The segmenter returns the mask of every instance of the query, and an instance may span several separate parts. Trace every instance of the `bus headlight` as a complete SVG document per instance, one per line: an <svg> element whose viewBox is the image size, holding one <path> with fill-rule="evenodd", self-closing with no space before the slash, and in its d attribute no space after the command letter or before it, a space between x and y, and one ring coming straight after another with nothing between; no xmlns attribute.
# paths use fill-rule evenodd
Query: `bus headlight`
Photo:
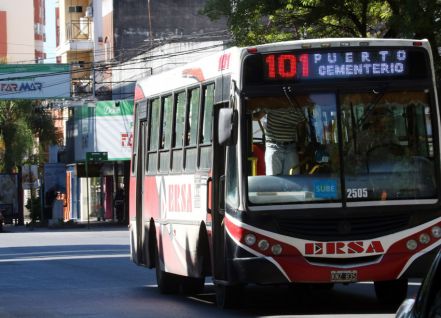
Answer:
<svg viewBox="0 0 441 318"><path fill-rule="evenodd" d="M418 245L416 241L412 239L413 240L408 240L406 244L407 249L412 251L416 249Z"/></svg>
<svg viewBox="0 0 441 318"><path fill-rule="evenodd" d="M431 229L432 236L435 238L440 238L441 236L441 227L439 226L433 226Z"/></svg>
<svg viewBox="0 0 441 318"><path fill-rule="evenodd" d="M430 241L430 236L426 233L422 233L419 237L419 242L423 244L428 244Z"/></svg>
<svg viewBox="0 0 441 318"><path fill-rule="evenodd" d="M268 241L263 239L264 240L260 240L258 243L258 246L261 251L265 251L269 248L269 244Z"/></svg>
<svg viewBox="0 0 441 318"><path fill-rule="evenodd" d="M282 252L282 248L280 244L276 244L272 246L271 249L272 253L275 255L280 255Z"/></svg>
<svg viewBox="0 0 441 318"><path fill-rule="evenodd" d="M255 244L256 240L256 236L253 234L249 233L245 236L244 240L246 244L246 245L251 246Z"/></svg>

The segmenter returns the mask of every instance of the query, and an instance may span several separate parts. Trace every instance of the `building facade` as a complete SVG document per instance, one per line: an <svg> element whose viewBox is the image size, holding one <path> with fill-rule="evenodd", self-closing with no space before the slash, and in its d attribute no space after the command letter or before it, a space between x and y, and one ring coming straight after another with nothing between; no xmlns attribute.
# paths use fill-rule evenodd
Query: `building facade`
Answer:
<svg viewBox="0 0 441 318"><path fill-rule="evenodd" d="M93 80L92 82L93 70L92 66L93 60L94 45L93 30L92 1L88 0L59 0L58 5L55 9L56 25L56 54L58 63L67 63L72 65L72 96L79 98L93 94Z"/></svg>
<svg viewBox="0 0 441 318"><path fill-rule="evenodd" d="M43 62L45 55L43 46L46 38L45 31L45 4L44 0L25 0L19 1L5 0L0 2L0 61L9 64L17 63L30 64Z"/></svg>
<svg viewBox="0 0 441 318"><path fill-rule="evenodd" d="M62 156L67 168L66 189L70 189L67 205L68 210L64 218L84 221L92 216L98 218L98 212L103 208L105 218L115 219L117 214L113 205L118 191L124 190L128 193L130 166L130 155L117 156L112 152L116 149L131 150L131 128L125 116L122 127L101 133L99 122L106 117L100 117L101 102L108 101L105 108L117 114L125 101L130 101L133 108L134 87L137 79L172 68L225 48L229 39L225 21L213 22L198 13L203 7L205 0L164 0L158 1L136 0L59 0L56 9L56 53L58 62L72 64L72 99L63 105L68 111L68 119L66 123L66 146ZM102 152L107 154L109 159L104 162L87 162L87 153ZM128 221L128 205L126 201L123 223ZM104 140L115 143L110 144Z"/></svg>

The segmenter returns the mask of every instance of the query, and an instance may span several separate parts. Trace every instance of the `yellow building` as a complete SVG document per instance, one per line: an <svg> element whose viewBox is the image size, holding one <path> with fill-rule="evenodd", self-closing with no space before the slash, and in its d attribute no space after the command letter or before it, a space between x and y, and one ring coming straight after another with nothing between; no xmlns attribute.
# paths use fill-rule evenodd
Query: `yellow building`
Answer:
<svg viewBox="0 0 441 318"><path fill-rule="evenodd" d="M93 53L94 49L93 28L93 9L91 0L59 0L56 9L56 54L58 63L67 63L72 65L72 97L83 97L93 94Z"/></svg>

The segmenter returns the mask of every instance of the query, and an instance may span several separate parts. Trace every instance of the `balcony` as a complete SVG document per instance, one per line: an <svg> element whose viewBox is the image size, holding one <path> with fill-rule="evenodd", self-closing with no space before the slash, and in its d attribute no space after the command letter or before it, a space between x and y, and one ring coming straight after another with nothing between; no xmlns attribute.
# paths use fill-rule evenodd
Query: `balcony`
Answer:
<svg viewBox="0 0 441 318"><path fill-rule="evenodd" d="M73 20L67 23L66 26L66 36L67 40L91 40L91 24L90 20L86 17L84 17L79 20Z"/></svg>
<svg viewBox="0 0 441 318"><path fill-rule="evenodd" d="M74 98L84 98L93 94L93 82L92 78L81 78L79 79L72 79L72 91L71 96Z"/></svg>
<svg viewBox="0 0 441 318"><path fill-rule="evenodd" d="M56 50L56 55L61 55L67 52L72 51L88 51L93 50L93 38L91 25L91 21L86 17L83 17L78 20L72 20L66 24L66 38L64 43L60 43Z"/></svg>

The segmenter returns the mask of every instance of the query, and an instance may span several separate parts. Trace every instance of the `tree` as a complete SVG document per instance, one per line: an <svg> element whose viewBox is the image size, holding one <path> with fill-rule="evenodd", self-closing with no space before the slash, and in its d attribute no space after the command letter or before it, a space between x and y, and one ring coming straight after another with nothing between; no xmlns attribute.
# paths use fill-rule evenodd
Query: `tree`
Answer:
<svg viewBox="0 0 441 318"><path fill-rule="evenodd" d="M277 40L298 39L322 37L331 37L344 36L357 37L380 36L385 33L386 26L382 22L390 17L391 11L386 1L374 0L362 0L358 1L342 0L232 0L209 0L202 12L212 19L217 19L222 16L226 16L237 45L249 45L270 42Z"/></svg>
<svg viewBox="0 0 441 318"><path fill-rule="evenodd" d="M58 140L53 122L49 114L39 109L35 108L36 102L23 100L21 101L0 101L0 159L0 171L7 172L11 172L26 161L29 163L36 163L40 160L32 156L38 146L41 150L51 144L57 144Z"/></svg>
<svg viewBox="0 0 441 318"><path fill-rule="evenodd" d="M441 62L437 50L441 43L441 1L437 0L360 0L356 1L348 0L208 0L202 12L213 20L224 16L226 17L236 45L251 45L286 40L331 37L382 37L427 38L431 43L436 66L441 71Z"/></svg>

